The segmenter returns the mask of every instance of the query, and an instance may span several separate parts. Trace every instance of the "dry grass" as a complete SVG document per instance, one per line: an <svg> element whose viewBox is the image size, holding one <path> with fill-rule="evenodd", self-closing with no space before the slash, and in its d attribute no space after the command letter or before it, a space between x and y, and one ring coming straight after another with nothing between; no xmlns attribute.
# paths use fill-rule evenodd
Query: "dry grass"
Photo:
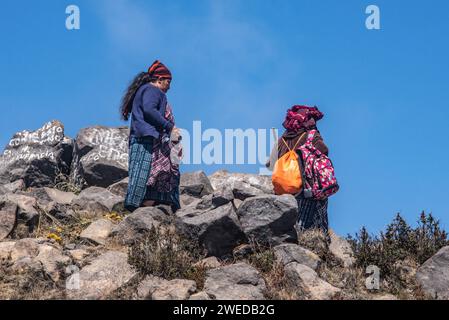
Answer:
<svg viewBox="0 0 449 320"><path fill-rule="evenodd" d="M20 272L13 270L11 262L9 260L0 262L0 300L60 300L65 299L65 294L64 285L65 281L63 277L56 284L41 268L31 267L31 266ZM61 269L60 275L64 274Z"/></svg>
<svg viewBox="0 0 449 320"><path fill-rule="evenodd" d="M75 215L73 215L69 221L63 223L41 208L39 208L40 216L39 220L39 224L35 231L31 236L37 238L39 237L52 238L62 245L79 242L79 237L82 231L88 227L88 226L95 220L81 217L75 210Z"/></svg>
<svg viewBox="0 0 449 320"><path fill-rule="evenodd" d="M201 289L204 284L206 268L194 265L206 256L197 244L190 241L178 234L174 228L168 225L162 225L157 228L155 227L132 246L129 249L129 260L130 264L136 267L142 275L151 275L163 278L168 280L177 279L186 279L193 280L197 283L197 287Z"/></svg>
<svg viewBox="0 0 449 320"><path fill-rule="evenodd" d="M302 287L299 287L287 279L284 272L284 268L280 263L275 263L270 271L265 273L262 273L266 283L267 289L264 293L265 297L270 300L302 300L306 299L307 294Z"/></svg>
<svg viewBox="0 0 449 320"><path fill-rule="evenodd" d="M326 260L330 260L329 253L329 239L321 230L317 229L309 229L311 230L306 230L298 233L298 244L302 247L307 249L313 252L318 255L321 259Z"/></svg>
<svg viewBox="0 0 449 320"><path fill-rule="evenodd" d="M266 284L266 289L263 296L270 300L300 300L305 299L306 294L302 288L300 288L289 281L285 275L283 265L277 262L273 248L262 245L252 241L250 244L252 253L246 257L238 258L229 263L235 263L241 261L248 263L258 270L261 274Z"/></svg>
<svg viewBox="0 0 449 320"><path fill-rule="evenodd" d="M75 184L71 181L69 176L63 173L60 172L59 171L54 180L54 188L61 191L67 192L71 192L77 195L79 195L82 191L80 187Z"/></svg>

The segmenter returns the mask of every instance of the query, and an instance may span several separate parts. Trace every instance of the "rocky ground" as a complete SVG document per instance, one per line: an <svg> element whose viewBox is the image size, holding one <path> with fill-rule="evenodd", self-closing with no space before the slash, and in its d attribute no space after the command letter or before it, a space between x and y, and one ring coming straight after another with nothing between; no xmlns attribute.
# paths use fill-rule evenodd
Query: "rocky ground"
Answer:
<svg viewBox="0 0 449 320"><path fill-rule="evenodd" d="M0 299L163 299L192 300L225 299L245 300L280 299L449 299L449 247L443 246L422 264L399 258L396 268L402 285L400 290L390 284L392 278L380 278L379 288L367 289L366 266L360 263L359 251L352 241L331 232L329 239L317 231L298 232L295 227L297 204L293 196L274 196L269 177L220 171L208 176L204 172L184 173L181 180L182 209L174 214L168 206L141 208L132 213L125 211L123 205L127 184L127 131L123 128L92 127L81 130L75 140L65 137L62 123L54 121L34 132L24 131L16 134L0 159Z"/></svg>

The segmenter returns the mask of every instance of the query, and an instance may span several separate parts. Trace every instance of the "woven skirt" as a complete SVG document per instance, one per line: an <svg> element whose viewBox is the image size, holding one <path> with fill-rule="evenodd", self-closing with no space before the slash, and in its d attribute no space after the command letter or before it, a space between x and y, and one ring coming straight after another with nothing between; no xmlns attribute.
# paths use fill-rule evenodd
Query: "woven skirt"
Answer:
<svg viewBox="0 0 449 320"><path fill-rule="evenodd" d="M153 137L131 137L129 145L129 180L126 198L125 199L125 206L128 210L133 211L141 206L145 198L147 190L147 183L151 168L153 145Z"/></svg>
<svg viewBox="0 0 449 320"><path fill-rule="evenodd" d="M170 192L160 192L149 187L147 185L151 170L153 149L154 143L154 138L150 137L131 137L129 143L129 180L126 198L125 199L125 208L132 211L140 207L145 200L152 200L157 203L170 205L174 211L178 210L180 207L179 194L179 188L176 188Z"/></svg>
<svg viewBox="0 0 449 320"><path fill-rule="evenodd" d="M147 191L145 196L145 200L152 200L156 202L156 204L160 204L169 205L171 206L173 211L177 211L181 208L180 204L179 187L176 188L169 192L161 192L150 187L147 187Z"/></svg>
<svg viewBox="0 0 449 320"><path fill-rule="evenodd" d="M328 232L328 199L322 200L317 200L308 198L304 198L302 194L296 198L298 203L298 226L300 230L317 229L321 230L327 234Z"/></svg>

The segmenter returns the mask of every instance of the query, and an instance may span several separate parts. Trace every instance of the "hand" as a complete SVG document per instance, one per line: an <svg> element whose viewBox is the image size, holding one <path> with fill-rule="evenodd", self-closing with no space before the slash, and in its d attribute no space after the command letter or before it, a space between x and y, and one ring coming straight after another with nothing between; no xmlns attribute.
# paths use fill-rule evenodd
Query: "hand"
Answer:
<svg viewBox="0 0 449 320"><path fill-rule="evenodd" d="M170 137L170 139L172 142L176 142L181 140L182 138L181 133L179 128L175 127L172 130Z"/></svg>

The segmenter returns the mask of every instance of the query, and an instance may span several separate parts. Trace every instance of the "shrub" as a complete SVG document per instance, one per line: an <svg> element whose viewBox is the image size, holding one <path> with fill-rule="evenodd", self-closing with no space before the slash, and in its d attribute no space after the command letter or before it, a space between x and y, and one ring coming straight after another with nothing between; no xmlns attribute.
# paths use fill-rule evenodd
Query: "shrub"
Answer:
<svg viewBox="0 0 449 320"><path fill-rule="evenodd" d="M256 251L248 257L248 262L252 265L257 269L264 273L268 273L273 270L274 266L275 268L276 258L274 252L272 249L265 249L267 250L260 251Z"/></svg>
<svg viewBox="0 0 449 320"><path fill-rule="evenodd" d="M163 225L157 228L153 227L151 231L147 233L138 241L129 248L129 262L139 270L141 274L157 276L169 280L180 278L198 281L197 285L201 286L201 281L205 281L200 278L206 276L204 272L193 265L204 257L204 253L197 244L184 238L169 226Z"/></svg>
<svg viewBox="0 0 449 320"><path fill-rule="evenodd" d="M348 237L353 247L356 259L356 265L361 268L365 268L370 265L376 265L381 271L381 276L392 286L394 290L399 290L406 286L404 278L401 274L400 268L403 263L414 266L420 265L435 254L440 249L445 246L449 245L446 232L440 228L440 222L433 217L432 214L427 215L423 212L420 217L417 228L412 228L398 213L392 223L387 226L385 232L381 232L379 236L370 235L364 226L359 233L354 238Z"/></svg>

